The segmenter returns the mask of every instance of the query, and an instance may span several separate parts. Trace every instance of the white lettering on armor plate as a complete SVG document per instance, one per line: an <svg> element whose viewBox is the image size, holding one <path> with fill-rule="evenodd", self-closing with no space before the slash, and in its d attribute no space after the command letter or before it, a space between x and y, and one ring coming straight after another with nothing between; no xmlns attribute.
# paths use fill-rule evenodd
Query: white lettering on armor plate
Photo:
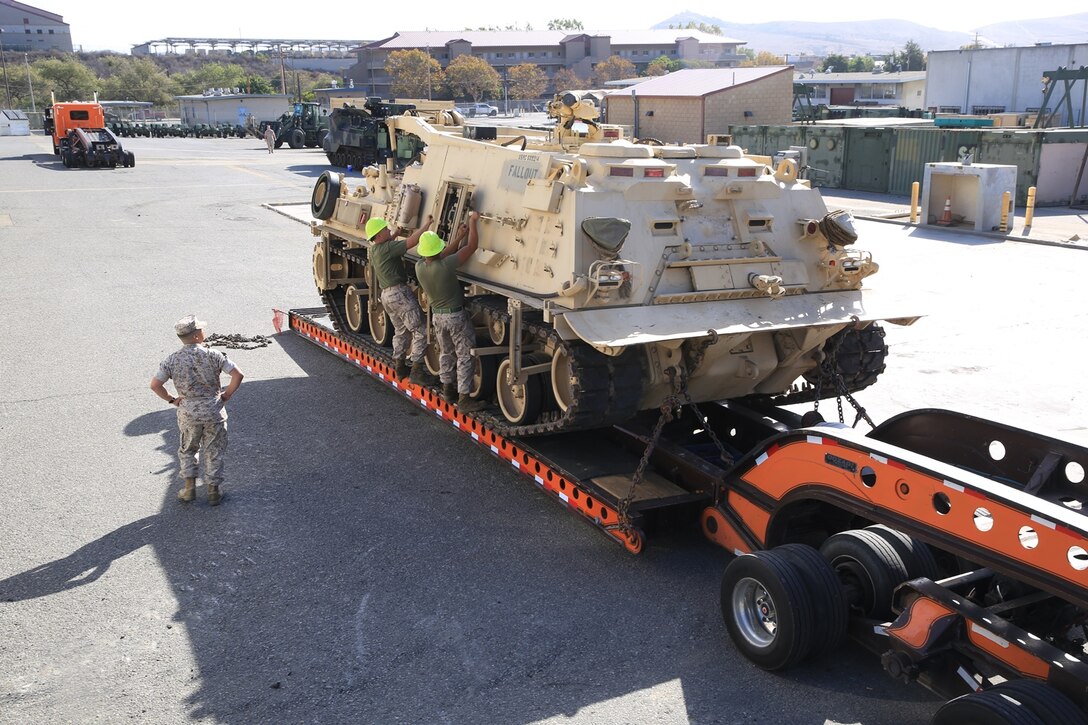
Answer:
<svg viewBox="0 0 1088 725"><path fill-rule="evenodd" d="M528 180L537 178L541 176L541 158L534 154L520 154L517 158L505 162L499 185L502 189L513 190L524 190Z"/></svg>

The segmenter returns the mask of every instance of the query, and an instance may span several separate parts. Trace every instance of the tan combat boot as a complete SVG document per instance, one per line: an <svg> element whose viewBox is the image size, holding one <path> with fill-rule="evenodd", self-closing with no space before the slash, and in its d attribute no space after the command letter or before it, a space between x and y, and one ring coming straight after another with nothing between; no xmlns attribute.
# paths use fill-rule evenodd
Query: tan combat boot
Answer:
<svg viewBox="0 0 1088 725"><path fill-rule="evenodd" d="M208 504L212 506L216 506L220 504L222 497L217 484L208 484Z"/></svg>
<svg viewBox="0 0 1088 725"><path fill-rule="evenodd" d="M178 501L186 503L191 502L195 499L195 478L184 478L184 487L178 492L177 497Z"/></svg>

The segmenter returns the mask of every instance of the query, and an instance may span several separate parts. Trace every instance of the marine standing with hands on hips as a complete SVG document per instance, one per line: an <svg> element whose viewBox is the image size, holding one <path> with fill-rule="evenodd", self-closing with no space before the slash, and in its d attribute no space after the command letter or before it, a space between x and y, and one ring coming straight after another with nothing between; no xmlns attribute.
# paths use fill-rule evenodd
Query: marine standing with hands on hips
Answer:
<svg viewBox="0 0 1088 725"><path fill-rule="evenodd" d="M221 486L227 443L227 415L225 404L237 390L243 379L243 373L221 352L203 347L206 323L189 314L177 322L173 328L184 346L164 359L150 383L150 388L157 396L176 407L180 438L178 453L183 487L176 497L185 504L195 499L195 482L200 468L196 455L200 453L209 504L215 506L222 500ZM165 382L173 380L178 397L171 396L165 389ZM220 374L228 374L231 380L225 390L220 387Z"/></svg>
<svg viewBox="0 0 1088 725"><path fill-rule="evenodd" d="M436 232L426 231L421 236L417 251L422 258L415 266L416 275L429 300L433 326L440 345L440 377L445 398L452 400L456 391L458 408L465 412L479 411L487 406L485 400L471 398L474 363L471 351L475 344L475 332L465 305L464 289L457 275L457 269L471 258L478 246L477 222L480 215L473 210L468 217L468 242L462 249L456 244L447 245Z"/></svg>
<svg viewBox="0 0 1088 725"><path fill-rule="evenodd" d="M407 239L395 239L385 218L373 217L366 222L364 232L370 243L368 256L381 291L381 303L394 328L393 353L396 376L400 379L409 378L410 382L424 386L436 385L438 381L427 370L423 359L426 351L426 325L418 299L408 286L403 257L408 250L415 248L434 219L429 214L423 224ZM409 358L411 362L410 373L408 365Z"/></svg>

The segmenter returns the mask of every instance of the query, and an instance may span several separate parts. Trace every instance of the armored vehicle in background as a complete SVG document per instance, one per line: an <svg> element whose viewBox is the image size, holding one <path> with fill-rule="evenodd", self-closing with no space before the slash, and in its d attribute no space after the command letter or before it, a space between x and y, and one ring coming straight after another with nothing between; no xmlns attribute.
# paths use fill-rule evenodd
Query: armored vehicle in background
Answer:
<svg viewBox="0 0 1088 725"><path fill-rule="evenodd" d="M275 148L279 148L286 142L291 149L314 148L322 146L329 129L328 117L318 103L306 102L296 102L290 111L283 114L275 121L261 123L254 134L262 138L267 127L271 126L276 134Z"/></svg>
<svg viewBox="0 0 1088 725"><path fill-rule="evenodd" d="M772 169L769 158L748 156L725 137L710 137L709 143L681 146L588 142L534 150L529 144L478 140L433 126L415 115L398 115L380 120L388 145L358 181L325 171L313 190L313 278L337 325L381 352L393 334L367 262L366 220L379 216L404 229L414 228L430 213L442 238L451 241L471 210L479 211L479 249L459 271L478 332L475 396L492 402L490 421L502 434L524 436L611 425L676 398L698 402L756 396L791 402L829 397L867 387L883 369L886 350L879 319L911 324L917 315L882 302L863 289L862 281L879 269L869 253L855 248L856 234L849 214L828 211L819 193L798 177L796 162L788 159ZM402 167L400 149L411 149L411 163ZM434 371L438 359L432 347L427 360Z"/></svg>

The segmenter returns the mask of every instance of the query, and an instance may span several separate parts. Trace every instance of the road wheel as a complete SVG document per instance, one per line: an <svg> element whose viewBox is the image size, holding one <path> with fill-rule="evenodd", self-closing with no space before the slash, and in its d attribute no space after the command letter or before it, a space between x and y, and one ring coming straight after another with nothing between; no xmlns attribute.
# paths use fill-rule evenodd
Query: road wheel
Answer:
<svg viewBox="0 0 1088 725"><path fill-rule="evenodd" d="M328 259L327 242L323 241L319 241L315 245L312 258L312 272L315 285L320 292L324 292L333 288L330 278Z"/></svg>
<svg viewBox="0 0 1088 725"><path fill-rule="evenodd" d="M326 171L321 174L314 187L311 199L311 212L314 217L320 220L326 220L332 217L335 208L336 202L340 195L340 183L338 175Z"/></svg>
<svg viewBox="0 0 1088 725"><path fill-rule="evenodd" d="M787 558L798 566L813 600L813 605L820 614L817 619L813 645L813 654L822 655L834 651L842 642L847 632L849 617L849 604L844 590L836 572L815 547L794 543L776 547L772 550Z"/></svg>
<svg viewBox="0 0 1088 725"><path fill-rule="evenodd" d="M512 367L510 358L504 358L498 367L496 377L496 395L500 408L508 422L515 425L524 425L534 422L540 414L544 400L544 392L540 375L530 375L524 384L517 384L509 378ZM537 364L537 359L531 355L524 358L524 365Z"/></svg>
<svg viewBox="0 0 1088 725"><path fill-rule="evenodd" d="M359 289L354 285L349 285L345 291L345 315L348 326L351 331L358 333L362 331L364 322L364 312L366 305L366 297L360 294Z"/></svg>
<svg viewBox="0 0 1088 725"><path fill-rule="evenodd" d="M820 552L835 570L844 588L851 607L865 617L883 620L891 616L891 602L894 588L909 578L906 567L896 550L880 536L873 532L864 530L850 530L831 536L820 546Z"/></svg>
<svg viewBox="0 0 1088 725"><path fill-rule="evenodd" d="M1000 693L1022 704L1048 725L1088 725L1088 716L1065 695L1041 681L1029 679L1014 679L996 686L992 691Z"/></svg>
<svg viewBox="0 0 1088 725"><path fill-rule="evenodd" d="M551 371L550 375L552 390L556 402L561 410L565 412L573 405L576 397L575 388L575 379L568 349L564 346L558 346L551 359Z"/></svg>
<svg viewBox="0 0 1088 725"><path fill-rule="evenodd" d="M782 670L797 664L811 653L817 621L817 611L800 566L783 554L773 550L736 557L726 568L721 582L720 597L721 608L726 627L737 649L749 660L763 669L771 671Z"/></svg>
<svg viewBox="0 0 1088 725"><path fill-rule="evenodd" d="M288 136L288 143L291 149L300 149L304 147L305 141L305 133L300 129L292 129Z"/></svg>
<svg viewBox="0 0 1088 725"><path fill-rule="evenodd" d="M904 533L879 523L865 528L881 537L896 550L906 567L908 578L924 577L934 581L941 579L940 568L930 549L924 542L918 541Z"/></svg>
<svg viewBox="0 0 1088 725"><path fill-rule="evenodd" d="M1025 706L1009 699L993 690L964 695L949 701L941 706L931 721L931 725L1044 725L1044 721Z"/></svg>
<svg viewBox="0 0 1088 725"><path fill-rule="evenodd" d="M474 362L474 369L472 383L471 397L489 400L493 399L495 394L498 366L498 357L494 355L486 355L482 356L473 356Z"/></svg>

